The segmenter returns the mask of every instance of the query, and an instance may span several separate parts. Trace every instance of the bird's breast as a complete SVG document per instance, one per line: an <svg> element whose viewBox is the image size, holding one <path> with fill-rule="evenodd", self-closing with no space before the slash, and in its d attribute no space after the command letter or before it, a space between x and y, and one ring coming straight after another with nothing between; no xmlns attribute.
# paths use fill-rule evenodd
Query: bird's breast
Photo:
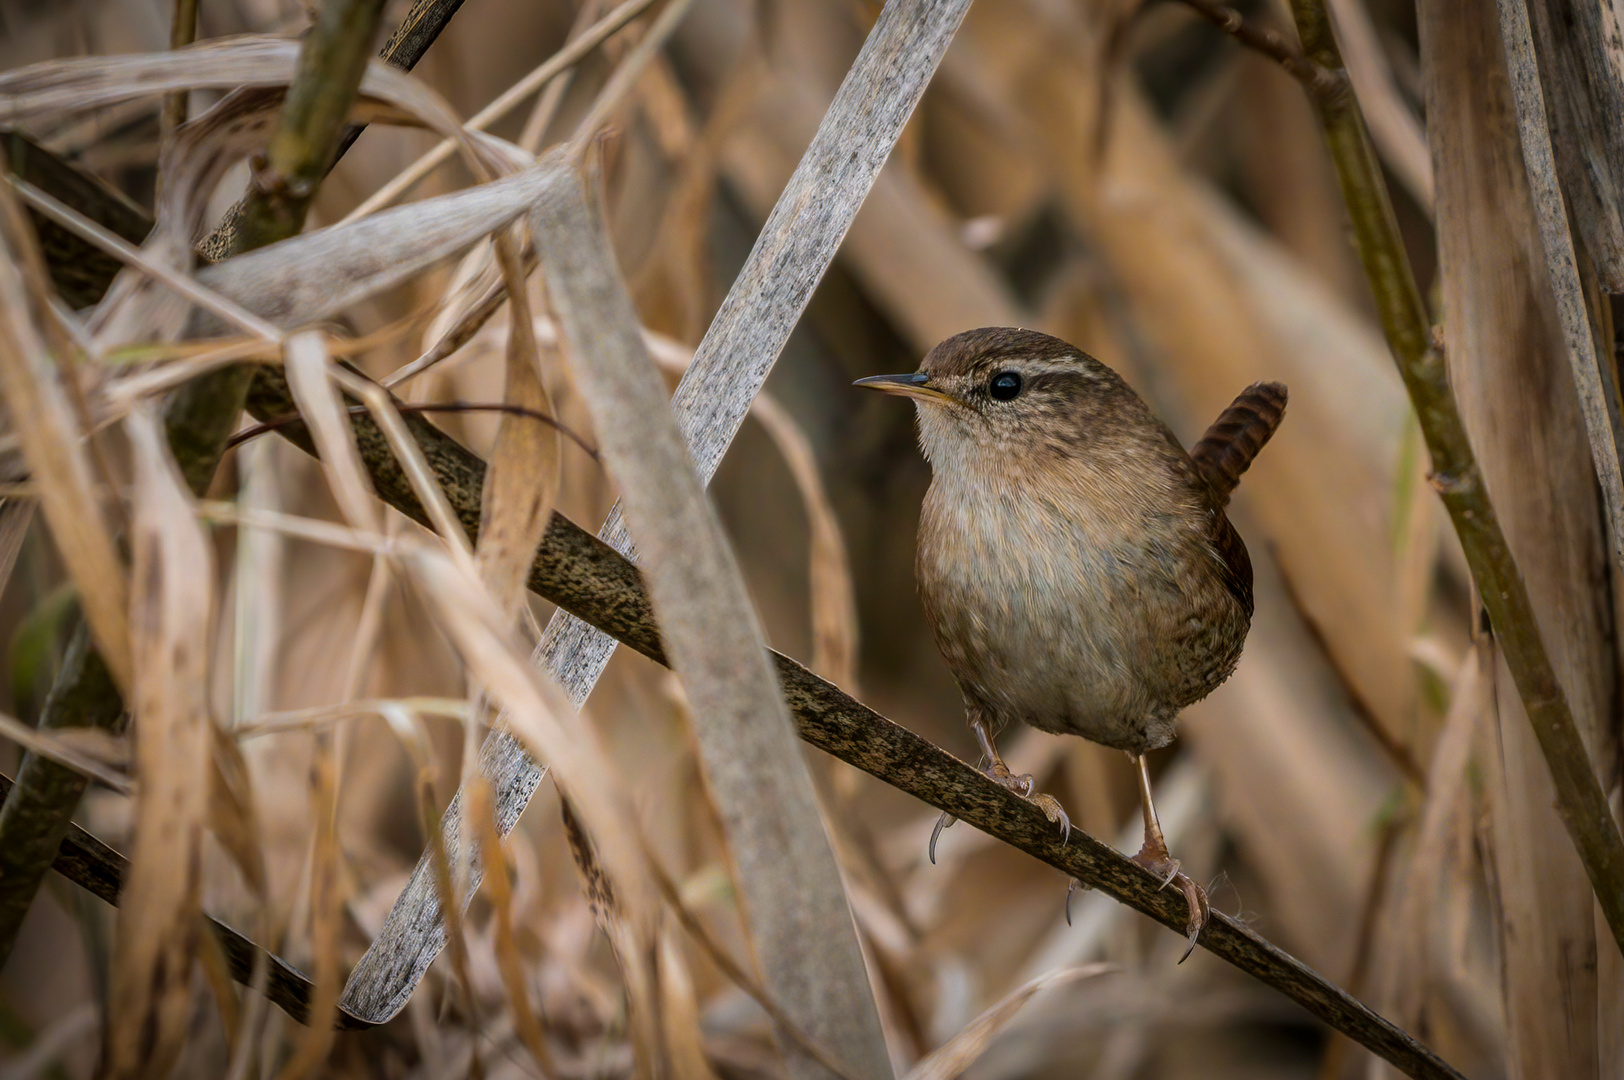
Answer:
<svg viewBox="0 0 1624 1080"><path fill-rule="evenodd" d="M1224 660L1195 655L1182 644L1203 636L1204 622L1228 619L1227 610L1206 610L1186 586L1193 570L1189 527L1132 500L1068 499L1041 485L943 483L938 474L924 502L918 553L918 575L925 609L939 646L969 700L1002 721L1018 719L1045 730L1073 733L1134 751L1170 740L1172 717L1188 697L1188 669L1221 666Z"/></svg>

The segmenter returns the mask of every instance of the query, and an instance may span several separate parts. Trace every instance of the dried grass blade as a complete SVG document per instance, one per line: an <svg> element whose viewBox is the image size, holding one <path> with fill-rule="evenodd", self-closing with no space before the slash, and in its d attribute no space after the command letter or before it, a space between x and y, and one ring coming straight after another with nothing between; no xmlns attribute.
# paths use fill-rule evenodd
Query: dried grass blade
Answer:
<svg viewBox="0 0 1624 1080"><path fill-rule="evenodd" d="M521 1041L544 1075L553 1075L556 1070L541 1027L531 1007L525 977L513 931L513 898L508 866L494 815L491 787L488 778L479 775L467 787L468 811L476 832L481 863L485 870L483 885L489 895L494 914L496 957L513 1020Z"/></svg>
<svg viewBox="0 0 1624 1080"><path fill-rule="evenodd" d="M662 1018L666 1021L664 1035L672 1078L679 1080L720 1080L704 1052L698 1004L693 983L672 929L666 925L661 931L658 946L658 976Z"/></svg>
<svg viewBox="0 0 1624 1080"><path fill-rule="evenodd" d="M188 494L165 445L159 421L148 409L135 410L124 424L133 452L135 495L131 621L136 663L132 700L136 722L136 766L138 782L130 871L121 892L110 1001L107 1071L113 1077L164 1075L179 1053L185 1034L200 912L201 841L208 811L212 721L207 698L213 607L212 548L195 518Z"/></svg>
<svg viewBox="0 0 1624 1080"><path fill-rule="evenodd" d="M855 216L964 16L970 0L891 0L883 11L762 234L702 348L707 361L684 379L675 407L702 478L708 480ZM550 622L537 658L559 679L574 704L585 701L614 648L614 640L572 617L559 615ZM525 759L519 742L499 733L488 739L480 757L483 771L503 777L499 821L514 821L539 782L543 767ZM421 931L406 924L429 909L428 883L422 862L384 929L393 949L415 954L402 959L408 970L420 973L439 946L437 929ZM616 512L604 534L626 543ZM444 828L456 826L450 813Z"/></svg>
<svg viewBox="0 0 1624 1080"><path fill-rule="evenodd" d="M596 428L600 452L619 485L672 664L691 703L700 761L728 841L746 920L767 989L815 1040L841 1049L861 1077L890 1076L889 1059L839 871L825 834L806 764L794 736L738 566L709 504L679 429L667 409L663 381L646 353L635 311L609 254L608 238L574 177L562 177L538 204L530 222L574 379ZM828 1071L787 1040L780 1040L792 1076L826 1076Z"/></svg>
<svg viewBox="0 0 1624 1080"><path fill-rule="evenodd" d="M337 834L337 767L331 731L317 732L311 765L314 789L311 808L315 833L311 854L309 908L311 954L313 958L312 991L305 1029L300 1033L293 1053L277 1075L277 1080L300 1080L322 1066L332 1049L336 1033L334 1024L340 989L340 938L344 919Z"/></svg>
<svg viewBox="0 0 1624 1080"><path fill-rule="evenodd" d="M212 746L209 799L209 827L237 865L249 887L257 896L264 897L266 890L266 866L253 794L251 772L234 735L217 726L212 728Z"/></svg>
<svg viewBox="0 0 1624 1080"><path fill-rule="evenodd" d="M435 794L435 771L428 730L421 717L389 704L380 711L410 756L416 769L414 792L420 823L431 840L425 858L432 871L436 898L440 910L447 912L445 935L450 944L453 972L464 999L464 1006L473 1017L477 1006L472 985L462 918L464 904L458 900L452 864L461 838L444 834L435 829L438 813ZM345 986L345 999L349 998L360 966ZM477 1065L478 1046L470 1046L469 1051ZM477 879L468 882L468 893L477 887ZM478 1067L470 1065L470 1076L479 1075Z"/></svg>
<svg viewBox="0 0 1624 1080"><path fill-rule="evenodd" d="M83 611L104 660L118 685L127 692L133 682L128 607L129 586L100 504L84 442L87 433L80 431L67 395L59 381L64 369L52 362L52 349L41 321L49 317L43 304L46 277L31 231L8 185L0 185L0 393L40 496L40 503L60 554L78 590Z"/></svg>
<svg viewBox="0 0 1624 1080"><path fill-rule="evenodd" d="M1556 170L1547 113L1525 0L1496 0L1524 163L1545 253L1550 287L1555 299L1563 337L1608 517L1614 553L1624 563L1624 417L1621 413L1617 370L1612 362L1602 363L1597 351L1568 222L1568 211Z"/></svg>
<svg viewBox="0 0 1624 1080"><path fill-rule="evenodd" d="M329 375L328 354L324 336L320 331L304 331L289 337L284 348L284 366L290 389L315 443L325 475L347 523L354 529L376 531L381 527L378 509L366 472L362 465L349 417Z"/></svg>
<svg viewBox="0 0 1624 1080"><path fill-rule="evenodd" d="M829 681L857 695L858 624L855 591L844 535L823 481L812 446L801 427L776 399L763 392L752 402L751 413L770 436L792 474L810 523L809 589L813 635L812 668Z"/></svg>
<svg viewBox="0 0 1624 1080"><path fill-rule="evenodd" d="M511 86L472 117L464 126L471 131L482 131L506 114L520 102L569 68L651 6L654 0L625 0L620 5L587 28L546 61ZM347 224L372 215L392 203L441 163L448 159L455 148L453 141L447 139L415 161L348 214L339 224Z"/></svg>
<svg viewBox="0 0 1624 1080"><path fill-rule="evenodd" d="M515 613L523 603L528 572L552 512L560 477L560 433L554 428L524 416L503 414L482 490L481 524L476 558L483 580L505 610ZM495 245L509 295L509 329L505 367L504 403L550 416L553 408L541 376L541 355L537 343L523 268L512 238L502 236Z"/></svg>
<svg viewBox="0 0 1624 1080"><path fill-rule="evenodd" d="M60 729L54 733L42 731L23 723L8 715L0 714L0 735L22 747L30 753L54 762L99 782L112 790L127 794L134 791L129 778L114 770L67 736L77 729Z"/></svg>
<svg viewBox="0 0 1624 1080"><path fill-rule="evenodd" d="M596 857L616 891L624 935L617 950L625 976L640 1067L658 1070L661 1039L655 984L655 936L659 900L641 855L632 818L614 795L629 789L616 775L589 728L558 719L569 708L560 694L526 663L508 620L475 575L441 553L425 548L409 549L405 564L430 602L473 677L503 710L511 733L532 755L549 761L561 790L581 816L591 836ZM358 1015L370 1017L402 1004L426 965L421 938L434 938L441 913L408 888L397 902L379 939L397 947L381 950L375 946L353 972L344 998ZM460 813L448 812L439 832L449 846L457 842ZM427 934L405 929L415 922L430 928Z"/></svg>
<svg viewBox="0 0 1624 1080"><path fill-rule="evenodd" d="M954 1080L983 1054L994 1039L1038 991L1084 978L1090 978L1120 969L1117 965L1098 963L1052 972L1038 977L1024 984L978 1016L960 1032L913 1067L904 1080Z"/></svg>
<svg viewBox="0 0 1624 1080"><path fill-rule="evenodd" d="M202 283L289 330L325 319L358 302L394 286L511 222L524 212L562 164L562 154L544 156L535 166L513 175L446 196L423 200L354 223L317 230L201 270L198 276Z"/></svg>

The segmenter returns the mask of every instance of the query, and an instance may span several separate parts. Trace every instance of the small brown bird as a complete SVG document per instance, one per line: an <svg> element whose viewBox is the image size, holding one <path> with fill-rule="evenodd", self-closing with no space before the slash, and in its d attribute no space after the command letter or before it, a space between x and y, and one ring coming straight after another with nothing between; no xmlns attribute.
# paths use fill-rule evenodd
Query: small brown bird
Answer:
<svg viewBox="0 0 1624 1080"><path fill-rule="evenodd" d="M1144 754L1171 742L1179 710L1207 696L1231 674L1240 656L1253 611L1252 570L1246 547L1223 510L1240 478L1285 413L1286 387L1277 383L1256 383L1237 397L1190 453L1112 369L1061 339L1024 329L984 328L954 335L931 350L915 374L862 378L856 385L910 397L917 404L920 442L934 474L924 501L917 551L917 574L925 611L940 649L957 680L990 777L1032 802L1069 833L1069 821L1056 799L1035 791L1033 777L1013 775L997 751L993 734L1014 719L1126 751L1137 764L1146 840L1134 860L1183 890L1189 902L1191 945L1208 917L1205 895L1170 856L1154 809Z"/></svg>

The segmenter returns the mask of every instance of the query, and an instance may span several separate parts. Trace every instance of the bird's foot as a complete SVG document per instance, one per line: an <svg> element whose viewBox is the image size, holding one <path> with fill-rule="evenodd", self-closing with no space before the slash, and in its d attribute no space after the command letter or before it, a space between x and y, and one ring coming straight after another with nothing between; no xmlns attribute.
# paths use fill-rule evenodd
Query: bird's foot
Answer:
<svg viewBox="0 0 1624 1080"><path fill-rule="evenodd" d="M1161 889L1175 883L1184 895L1189 913L1186 928L1188 947L1180 959L1180 964L1191 955L1202 930L1210 919L1210 905L1205 891L1193 880L1181 872L1180 863L1171 858L1164 844L1154 844L1149 839L1132 860L1161 879Z"/></svg>
<svg viewBox="0 0 1624 1080"><path fill-rule="evenodd" d="M1045 793L1035 791L1035 778L1030 774L1015 775L1000 758L996 758L984 769L987 776L1020 797L1030 802L1043 812L1050 821L1060 826L1064 842L1068 841L1071 828L1069 817L1057 799Z"/></svg>

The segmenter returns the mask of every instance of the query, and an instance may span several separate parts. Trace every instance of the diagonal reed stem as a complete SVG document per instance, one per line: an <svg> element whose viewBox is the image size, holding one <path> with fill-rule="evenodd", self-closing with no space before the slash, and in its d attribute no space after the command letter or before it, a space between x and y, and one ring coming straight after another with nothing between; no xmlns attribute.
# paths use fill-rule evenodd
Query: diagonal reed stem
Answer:
<svg viewBox="0 0 1624 1080"><path fill-rule="evenodd" d="M1351 90L1334 98L1308 94L1325 135L1353 226L1354 241L1379 310L1384 332L1421 426L1432 461L1432 478L1461 542L1497 640L1518 689L1557 792L1558 811L1580 857L1617 946L1624 953L1624 845L1539 630L1525 583L1497 518L1456 405L1441 344L1436 340L1399 231L1386 185L1357 100ZM1320 67L1340 73L1342 62L1322 0L1291 0L1305 56Z"/></svg>

